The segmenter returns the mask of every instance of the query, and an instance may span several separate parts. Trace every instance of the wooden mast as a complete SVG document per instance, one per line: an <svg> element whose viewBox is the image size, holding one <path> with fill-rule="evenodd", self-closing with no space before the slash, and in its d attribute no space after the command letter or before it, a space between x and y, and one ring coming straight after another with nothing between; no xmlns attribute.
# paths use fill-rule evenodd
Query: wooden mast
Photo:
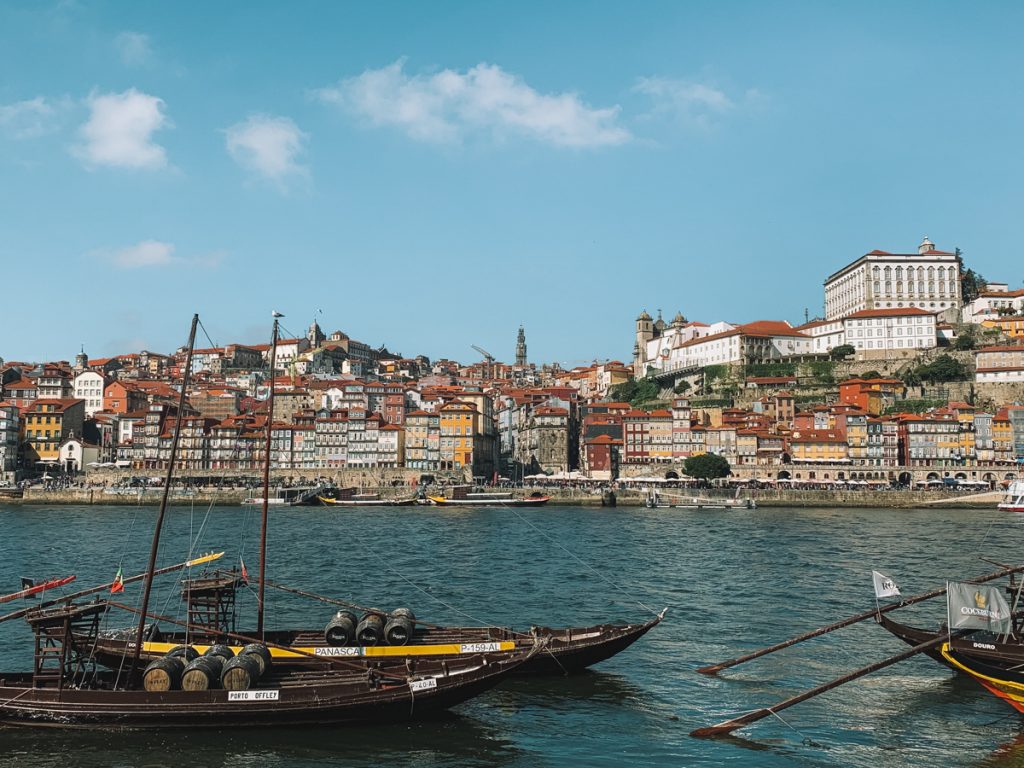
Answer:
<svg viewBox="0 0 1024 768"><path fill-rule="evenodd" d="M270 382L267 411L267 417L263 474L263 490L260 551L260 571L258 589L258 596L257 635L264 640L264 612L267 529L269 498L269 488L275 384L274 380L276 361L276 347L278 340L279 317L284 316L276 311L273 314L274 320L273 325L269 372Z"/></svg>
<svg viewBox="0 0 1024 768"><path fill-rule="evenodd" d="M135 651L129 673L129 679L133 678L139 663L143 642L143 638L162 526L169 497L180 434L182 416L185 405L188 385L190 377L195 339L199 318L198 314L194 314L191 325L185 365L182 375L182 383L170 453L160 506L153 536L144 585L135 642Z"/></svg>

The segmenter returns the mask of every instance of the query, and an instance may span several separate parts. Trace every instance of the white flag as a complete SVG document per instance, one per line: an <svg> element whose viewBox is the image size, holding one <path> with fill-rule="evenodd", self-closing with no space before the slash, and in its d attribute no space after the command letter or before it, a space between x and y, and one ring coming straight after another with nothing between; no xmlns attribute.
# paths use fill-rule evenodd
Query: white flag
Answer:
<svg viewBox="0 0 1024 768"><path fill-rule="evenodd" d="M887 597L900 596L901 592L894 581L888 577L877 571L872 571L872 577L876 598L883 598Z"/></svg>
<svg viewBox="0 0 1024 768"><path fill-rule="evenodd" d="M993 586L970 584L950 581L947 585L947 602L950 626L954 628L983 629L1000 634L1008 633L1012 630L1011 612L1008 604L998 588Z"/></svg>

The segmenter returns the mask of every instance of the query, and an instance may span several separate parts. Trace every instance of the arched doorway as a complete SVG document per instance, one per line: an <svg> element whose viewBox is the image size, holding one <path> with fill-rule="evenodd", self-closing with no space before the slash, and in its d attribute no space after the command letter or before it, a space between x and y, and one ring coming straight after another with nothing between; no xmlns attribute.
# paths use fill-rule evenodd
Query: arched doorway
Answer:
<svg viewBox="0 0 1024 768"><path fill-rule="evenodd" d="M912 476L910 472L903 472L899 473L897 480L899 484L905 486L909 486L912 481Z"/></svg>
<svg viewBox="0 0 1024 768"><path fill-rule="evenodd" d="M777 480L787 480L791 479L791 475L789 471L786 470L782 470L777 473Z"/></svg>
<svg viewBox="0 0 1024 768"><path fill-rule="evenodd" d="M672 480L679 480L679 474L673 470L671 470L665 473L665 479Z"/></svg>

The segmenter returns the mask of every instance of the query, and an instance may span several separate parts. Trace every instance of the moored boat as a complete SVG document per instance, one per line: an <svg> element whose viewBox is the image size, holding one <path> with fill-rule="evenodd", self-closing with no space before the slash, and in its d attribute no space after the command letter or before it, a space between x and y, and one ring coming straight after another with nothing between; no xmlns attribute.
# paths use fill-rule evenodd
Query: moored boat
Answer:
<svg viewBox="0 0 1024 768"><path fill-rule="evenodd" d="M1006 511L1024 512L1024 481L1013 481L1008 487L1005 495L1003 501L998 504L998 509Z"/></svg>

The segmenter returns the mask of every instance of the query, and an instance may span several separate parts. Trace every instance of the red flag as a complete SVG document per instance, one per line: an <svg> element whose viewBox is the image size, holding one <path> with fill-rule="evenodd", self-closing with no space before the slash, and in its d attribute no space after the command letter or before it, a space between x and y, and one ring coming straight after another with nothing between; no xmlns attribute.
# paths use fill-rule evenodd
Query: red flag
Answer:
<svg viewBox="0 0 1024 768"><path fill-rule="evenodd" d="M124 585L121 566L119 567L109 592L112 594L122 593L124 590Z"/></svg>
<svg viewBox="0 0 1024 768"><path fill-rule="evenodd" d="M243 560L240 557L241 572L241 576L244 582L247 584L249 583L248 573Z"/></svg>

